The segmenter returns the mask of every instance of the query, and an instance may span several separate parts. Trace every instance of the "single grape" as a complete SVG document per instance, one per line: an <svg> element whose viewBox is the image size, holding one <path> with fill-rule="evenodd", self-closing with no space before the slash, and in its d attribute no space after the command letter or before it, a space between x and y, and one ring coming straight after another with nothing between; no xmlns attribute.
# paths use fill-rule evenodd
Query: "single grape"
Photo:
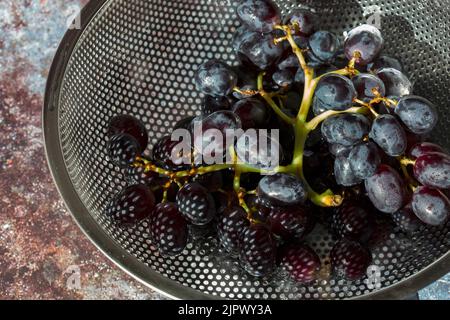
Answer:
<svg viewBox="0 0 450 320"><path fill-rule="evenodd" d="M277 5L273 1L269 0L242 0L237 8L237 14L242 23L249 29L256 32L265 33L271 32L274 28L274 26L281 24L281 17L280 10Z"/></svg>
<svg viewBox="0 0 450 320"><path fill-rule="evenodd" d="M231 104L229 98L225 97L215 97L207 95L203 98L203 99L201 110L203 116L208 116L213 113L219 111L226 111L231 109Z"/></svg>
<svg viewBox="0 0 450 320"><path fill-rule="evenodd" d="M223 213L219 218L217 226L217 230L218 236L220 243L225 250L229 252L234 253L238 252L241 237L244 231L248 228L249 224L246 213L241 207L237 206L233 206L226 209Z"/></svg>
<svg viewBox="0 0 450 320"><path fill-rule="evenodd" d="M415 190L413 195L412 204L412 208L414 212L419 219L425 223L430 225L435 226L443 225L449 219L450 213L450 200L440 190L428 187L420 187Z"/></svg>
<svg viewBox="0 0 450 320"><path fill-rule="evenodd" d="M382 55L377 58L371 63L367 65L367 71L375 73L384 68L392 68L400 71L403 72L403 67L400 61L396 58L390 56L384 55Z"/></svg>
<svg viewBox="0 0 450 320"><path fill-rule="evenodd" d="M350 166L352 171L357 178L364 179L368 178L375 174L378 167L381 163L381 158L378 149L374 143L370 142L364 143L358 145L353 148L348 157Z"/></svg>
<svg viewBox="0 0 450 320"><path fill-rule="evenodd" d="M215 96L225 96L231 93L236 86L237 82L237 76L228 65L221 61L213 59L205 63L200 66L196 72L194 79L195 84L198 90L208 95Z"/></svg>
<svg viewBox="0 0 450 320"><path fill-rule="evenodd" d="M176 256L182 253L186 246L188 241L188 226L186 221L177 208L176 204L167 202L169 203L164 203L158 204L151 218L150 227L150 233L152 242L158 249L162 256Z"/></svg>
<svg viewBox="0 0 450 320"><path fill-rule="evenodd" d="M354 113L354 114L347 113L345 114L341 114L330 117L323 122L321 131L325 139L332 144L339 144L345 146L352 146L362 141L366 137L369 132L370 126L369 120L363 115Z"/></svg>
<svg viewBox="0 0 450 320"><path fill-rule="evenodd" d="M375 98L376 96L373 90L375 89L383 98L385 95L385 87L383 81L374 75L365 73L361 73L352 79L354 86L357 92L357 98L365 102L369 102Z"/></svg>
<svg viewBox="0 0 450 320"><path fill-rule="evenodd" d="M370 212L355 202L345 202L341 207L337 209L332 219L332 224L334 232L339 238L346 238L364 242L369 239L373 229L373 218L370 214Z"/></svg>
<svg viewBox="0 0 450 320"><path fill-rule="evenodd" d="M259 183L257 190L257 194L263 204L278 206L294 206L303 204L307 199L307 193L305 187L302 182L293 175L281 173L277 173L277 174L265 176Z"/></svg>
<svg viewBox="0 0 450 320"><path fill-rule="evenodd" d="M395 108L395 112L406 126L409 130L416 134L427 134L431 132L435 127L438 121L438 116L436 108L431 102L424 98L417 96L403 96L400 100Z"/></svg>
<svg viewBox="0 0 450 320"><path fill-rule="evenodd" d="M382 80L385 86L386 92L386 96L394 96L401 97L412 94L413 89L413 85L406 75L400 71L392 68L381 68L375 75Z"/></svg>
<svg viewBox="0 0 450 320"><path fill-rule="evenodd" d="M178 153L177 146L181 143L178 141L172 141L172 138L169 136L165 136L160 139L157 142L154 146L152 152L152 157L156 165L164 169L174 171L180 171L184 170L188 168L191 162L191 154L183 154L182 149Z"/></svg>
<svg viewBox="0 0 450 320"><path fill-rule="evenodd" d="M192 182L183 186L178 193L176 201L180 212L188 221L195 225L206 225L214 219L216 212L215 203L210 191L197 182Z"/></svg>
<svg viewBox="0 0 450 320"><path fill-rule="evenodd" d="M352 170L347 156L340 155L335 159L334 168L334 174L336 182L339 185L347 187L358 185L362 182L362 179L356 177Z"/></svg>
<svg viewBox="0 0 450 320"><path fill-rule="evenodd" d="M329 151L334 157L338 157L342 155L344 156L348 156L353 146L346 146L339 144L329 144Z"/></svg>
<svg viewBox="0 0 450 320"><path fill-rule="evenodd" d="M238 49L238 52L242 54L247 57L249 61L262 70L265 70L274 64L278 60L282 57L283 53L283 45L276 45L274 41L275 39L274 34L271 33L267 34L263 34L256 32L248 32L245 36L240 39L240 43L236 45Z"/></svg>
<svg viewBox="0 0 450 320"><path fill-rule="evenodd" d="M350 60L358 54L359 56L356 60L357 63L361 65L366 65L374 60L382 50L384 43L384 41L380 31L375 27L371 25L365 24L351 30L347 35L344 42L344 50L346 57Z"/></svg>
<svg viewBox="0 0 450 320"><path fill-rule="evenodd" d="M253 128L254 129L260 129L267 128L269 121L270 115L269 108L260 99L252 98L248 98L236 102L232 108L232 111L238 116L241 121L242 127L245 130Z"/></svg>
<svg viewBox="0 0 450 320"><path fill-rule="evenodd" d="M395 157L403 155L407 149L407 137L405 131L399 122L394 116L390 115L381 115L373 121L372 128L368 136L387 154L392 157Z"/></svg>
<svg viewBox="0 0 450 320"><path fill-rule="evenodd" d="M215 158L220 158L226 155L224 154L235 141L232 139L228 139L232 141L227 141L227 130L229 135L230 133L242 128L242 123L237 115L230 111L218 111L203 119L199 122L194 124L194 135L193 139L195 151L199 154L204 156L205 160L210 160L214 163Z"/></svg>
<svg viewBox="0 0 450 320"><path fill-rule="evenodd" d="M307 9L300 8L296 8L291 11L284 19L284 24L289 25L293 25L295 28L295 34L301 36L310 36L314 32L316 24L317 18L315 14L311 11Z"/></svg>
<svg viewBox="0 0 450 320"><path fill-rule="evenodd" d="M108 137L111 137L115 135L124 133L129 135L135 138L139 145L140 149L140 153L144 152L148 144L148 134L144 124L136 118L128 115L120 115L112 118L109 123L108 132Z"/></svg>
<svg viewBox="0 0 450 320"><path fill-rule="evenodd" d="M316 252L306 245L289 244L280 249L280 264L283 269L289 273L293 280L303 284L307 284L317 279L317 277L321 267L321 261Z"/></svg>
<svg viewBox="0 0 450 320"><path fill-rule="evenodd" d="M306 235L312 220L312 218L308 212L305 209L298 206L293 206L291 207L275 207L271 208L268 218L268 224L272 233L280 237L285 240L302 240Z"/></svg>
<svg viewBox="0 0 450 320"><path fill-rule="evenodd" d="M326 111L331 110L342 111L352 107L353 100L356 98L357 94L352 82L347 78L343 76L335 74L325 76L321 79L316 89L313 101L313 109L315 114L318 115Z"/></svg>
<svg viewBox="0 0 450 320"><path fill-rule="evenodd" d="M262 130L260 131L248 131L238 138L235 145L236 154L239 160L254 167L267 170L274 169L282 163L285 156L282 147L279 143L279 138L269 133Z"/></svg>
<svg viewBox="0 0 450 320"><path fill-rule="evenodd" d="M134 163L136 159L140 154L140 148L138 141L134 137L130 135L125 133L121 133L110 137L107 148L109 159L116 165L122 168L126 168Z"/></svg>
<svg viewBox="0 0 450 320"><path fill-rule="evenodd" d="M434 152L441 153L447 153L442 147L433 143L425 142L421 142L423 143L418 143L414 145L408 153L410 157L416 159L422 156L423 155L430 153L436 153Z"/></svg>
<svg viewBox="0 0 450 320"><path fill-rule="evenodd" d="M413 233L419 230L422 225L423 225L421 221L415 214L412 208L411 204L407 204L406 206L393 214L392 213L392 217L394 222L403 232L408 233Z"/></svg>
<svg viewBox="0 0 450 320"><path fill-rule="evenodd" d="M269 275L274 271L276 263L276 243L270 231L264 226L260 224L252 224L242 233L240 244L240 261L243 269L251 275L257 277L261 277Z"/></svg>
<svg viewBox="0 0 450 320"><path fill-rule="evenodd" d="M406 193L405 183L397 172L392 168L386 165L380 165L373 176L365 180L365 186L368 196L372 203L379 211L387 213L393 213L398 211L404 206L407 192Z"/></svg>
<svg viewBox="0 0 450 320"><path fill-rule="evenodd" d="M114 197L107 206L105 214L115 220L123 228L132 227L138 223L151 215L155 207L155 198L153 192L146 186L142 184L136 184L138 185L133 185L126 188L116 195Z"/></svg>
<svg viewBox="0 0 450 320"><path fill-rule="evenodd" d="M334 59L338 52L340 44L339 38L333 33L326 31L316 31L309 39L309 47L312 53L318 60L326 63L330 62Z"/></svg>
<svg viewBox="0 0 450 320"><path fill-rule="evenodd" d="M341 277L350 280L357 280L362 278L367 274L367 269L372 261L372 257L370 251L362 246L360 243L346 239L343 239L335 244L330 254L332 268L337 277Z"/></svg>
<svg viewBox="0 0 450 320"><path fill-rule="evenodd" d="M294 84L296 82L295 79L298 69L296 68L286 68L288 69L279 70L275 71L272 76L273 81L281 88L284 90L289 90Z"/></svg>
<svg viewBox="0 0 450 320"><path fill-rule="evenodd" d="M414 165L414 174L418 181L423 185L430 187L438 188L442 189L446 189L450 188L450 156L446 154L442 153L427 153L417 158Z"/></svg>

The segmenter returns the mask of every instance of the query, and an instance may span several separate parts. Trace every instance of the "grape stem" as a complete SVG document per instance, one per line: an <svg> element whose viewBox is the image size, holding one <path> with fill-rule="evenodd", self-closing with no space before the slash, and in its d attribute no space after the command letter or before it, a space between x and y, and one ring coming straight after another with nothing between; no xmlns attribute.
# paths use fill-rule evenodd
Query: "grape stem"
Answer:
<svg viewBox="0 0 450 320"><path fill-rule="evenodd" d="M285 114L278 106L272 98L272 95L266 92L265 91L263 87L263 81L265 73L263 72L258 75L257 84L258 91L261 96L269 105L272 109L282 120L291 125L294 125L295 123L294 119Z"/></svg>
<svg viewBox="0 0 450 320"><path fill-rule="evenodd" d="M332 116L341 114L346 113L355 113L366 114L369 110L370 109L365 106L361 106L363 107L355 107L342 111L337 111L331 110L323 113L309 121L306 125L307 129L311 131L315 130L321 123Z"/></svg>

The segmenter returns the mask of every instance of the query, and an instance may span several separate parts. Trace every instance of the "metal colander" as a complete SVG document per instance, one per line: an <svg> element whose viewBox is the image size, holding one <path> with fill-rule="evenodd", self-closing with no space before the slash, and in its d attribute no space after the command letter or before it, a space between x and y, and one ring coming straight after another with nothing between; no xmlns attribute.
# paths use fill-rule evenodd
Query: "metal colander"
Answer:
<svg viewBox="0 0 450 320"><path fill-rule="evenodd" d="M230 44L234 31L239 25L235 14L236 0L124 0L92 1L86 6L81 14L81 29L69 31L61 44L50 73L44 111L45 139L49 163L60 192L79 225L100 249L127 272L153 288L174 298L288 299L400 298L416 291L450 270L450 256L449 227L435 228L408 238L395 229L373 252L373 264L378 267L381 288L371 288L365 281L349 282L332 278L307 286L291 283L281 271L273 279L257 279L249 276L239 268L235 260L221 253L213 236L197 230L185 252L176 258L162 258L150 241L147 221L130 230L119 229L101 214L111 197L127 184L124 175L108 161L106 154L106 130L109 119L115 115L126 113L140 118L146 125L153 143L168 132L175 122L198 111L202 96L195 90L192 80L197 66L213 57L236 63ZM362 1L342 0L304 1L278 0L283 13L303 3L320 11L321 27L339 34L370 19L380 25L386 41L386 51L402 60L410 77L415 83L416 93L434 101L439 107L441 118L435 138L446 147L450 147L450 117L446 113L450 104L449 90L450 86L450 1L426 0L415 1L403 0ZM334 241L328 234L318 227L306 240L325 259Z"/></svg>

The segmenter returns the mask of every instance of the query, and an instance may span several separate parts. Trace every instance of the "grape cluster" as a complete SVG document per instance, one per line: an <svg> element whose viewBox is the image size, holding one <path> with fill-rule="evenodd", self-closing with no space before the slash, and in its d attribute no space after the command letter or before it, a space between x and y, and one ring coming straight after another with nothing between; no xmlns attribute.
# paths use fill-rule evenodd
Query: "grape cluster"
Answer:
<svg viewBox="0 0 450 320"><path fill-rule="evenodd" d="M200 109L202 115L183 118L172 130L184 129L191 133L191 146L181 149L170 135L160 138L146 154L149 137L143 123L129 115L120 115L111 119L108 130L108 153L112 162L125 171L130 185L111 199L105 213L121 227L132 227L147 218L152 242L165 257L181 254L190 240L190 225L214 230L224 251L239 259L242 268L255 277L270 276L278 266L286 271L296 282L309 283L324 276L321 259L304 241L318 223L332 224L330 230L337 241L329 255L334 274L352 281L364 277L372 259L369 244L377 234L376 218L385 215L403 232L411 235L425 225L437 226L447 223L450 213L450 202L446 195L450 185L450 157L442 147L424 140L439 122L435 106L429 100L414 95L412 83L407 76L399 59L382 54L384 42L381 32L373 26L363 25L349 31L344 39L329 31L319 29L315 12L305 8L297 8L284 17L272 0L243 0L237 7L237 15L243 25L236 30L232 46L238 60L238 66L232 67L220 60L212 59L199 66L194 78L197 89L205 95ZM273 144L280 155L278 165L272 166L269 159L258 153L261 139L275 140L268 132L251 142L246 132L230 142L206 134L196 135L195 127L225 135L228 130L279 129L280 139ZM213 159L224 160L230 148L233 152L232 163L209 163L200 156L213 149ZM318 219L324 211L331 219Z"/></svg>

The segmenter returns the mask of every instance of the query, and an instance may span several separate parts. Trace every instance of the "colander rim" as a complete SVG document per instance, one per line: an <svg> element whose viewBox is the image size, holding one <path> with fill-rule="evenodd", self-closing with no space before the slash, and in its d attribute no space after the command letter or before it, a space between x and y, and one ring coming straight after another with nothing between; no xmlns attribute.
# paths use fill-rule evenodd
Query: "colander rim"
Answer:
<svg viewBox="0 0 450 320"><path fill-rule="evenodd" d="M220 297L206 294L178 283L161 275L149 267L125 250L104 231L90 213L78 195L67 170L64 160L58 125L59 117L59 101L61 86L68 63L81 36L93 19L99 13L113 1L110 0L89 1L81 10L78 19L82 27L68 30L60 43L52 63L47 80L42 116L45 153L50 171L55 184L67 208L77 225L98 250L102 252L106 257L126 273L147 287L171 299L220 299ZM350 298L351 299L402 299L411 295L447 274L450 270L450 251L437 260L417 273L396 283L371 293Z"/></svg>

